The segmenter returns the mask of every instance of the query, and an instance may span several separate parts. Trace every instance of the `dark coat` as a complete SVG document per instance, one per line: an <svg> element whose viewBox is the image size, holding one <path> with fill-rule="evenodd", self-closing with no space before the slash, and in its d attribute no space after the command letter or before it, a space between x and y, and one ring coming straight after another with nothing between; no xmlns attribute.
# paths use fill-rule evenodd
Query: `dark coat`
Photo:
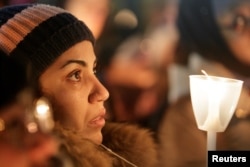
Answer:
<svg viewBox="0 0 250 167"><path fill-rule="evenodd" d="M158 162L157 157L156 146L151 134L148 130L138 128L137 126L124 124L112 123L107 123L103 130L103 139L104 139L102 144L120 156L131 162L139 167L157 167ZM132 166L111 153L101 146L95 144L88 140L81 138L81 135L69 130L66 130L57 125L56 131L62 139L63 145L65 146L69 153L76 161L76 166L79 167L132 167Z"/></svg>

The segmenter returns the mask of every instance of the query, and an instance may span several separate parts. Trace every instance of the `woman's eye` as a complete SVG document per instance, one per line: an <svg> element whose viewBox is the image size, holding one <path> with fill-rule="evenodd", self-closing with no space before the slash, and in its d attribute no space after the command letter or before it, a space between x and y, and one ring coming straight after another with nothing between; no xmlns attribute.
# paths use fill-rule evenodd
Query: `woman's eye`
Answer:
<svg viewBox="0 0 250 167"><path fill-rule="evenodd" d="M71 73L68 78L73 81L79 81L81 78L80 74L82 73L80 71L76 71L72 73Z"/></svg>

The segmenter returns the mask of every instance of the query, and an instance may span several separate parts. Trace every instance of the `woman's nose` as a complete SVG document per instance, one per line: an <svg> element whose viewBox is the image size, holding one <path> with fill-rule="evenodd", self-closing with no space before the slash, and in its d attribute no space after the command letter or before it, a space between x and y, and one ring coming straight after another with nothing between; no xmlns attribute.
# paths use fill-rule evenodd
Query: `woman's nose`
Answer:
<svg viewBox="0 0 250 167"><path fill-rule="evenodd" d="M100 81L96 78L95 81L96 79L95 83L96 83L89 97L89 101L92 102L100 102L105 101L107 100L109 96L109 92L108 91Z"/></svg>

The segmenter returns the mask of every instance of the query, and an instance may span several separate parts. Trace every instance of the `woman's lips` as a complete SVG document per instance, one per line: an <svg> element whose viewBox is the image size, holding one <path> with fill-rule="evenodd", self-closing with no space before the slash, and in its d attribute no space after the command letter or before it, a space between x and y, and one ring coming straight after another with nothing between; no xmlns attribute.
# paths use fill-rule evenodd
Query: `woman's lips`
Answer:
<svg viewBox="0 0 250 167"><path fill-rule="evenodd" d="M100 114L96 117L90 121L90 126L95 127L103 127L105 124L105 110L106 109L102 110L101 114Z"/></svg>

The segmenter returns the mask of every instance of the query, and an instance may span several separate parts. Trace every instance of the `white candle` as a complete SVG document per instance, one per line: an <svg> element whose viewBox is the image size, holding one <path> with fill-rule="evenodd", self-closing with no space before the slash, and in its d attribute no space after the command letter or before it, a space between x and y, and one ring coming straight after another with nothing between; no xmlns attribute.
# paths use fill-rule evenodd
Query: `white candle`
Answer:
<svg viewBox="0 0 250 167"><path fill-rule="evenodd" d="M237 104L240 95L243 82L241 81L228 78L209 76L209 77L202 75L190 75L190 90L193 109L196 121L199 129L206 131L223 132L226 128L233 114Z"/></svg>
<svg viewBox="0 0 250 167"><path fill-rule="evenodd" d="M237 104L241 92L243 81L233 79L220 77L199 75L190 75L190 90L193 109L198 128L202 130L207 131L207 150L216 150L216 132L223 132L226 128L233 114Z"/></svg>
<svg viewBox="0 0 250 167"><path fill-rule="evenodd" d="M212 132L215 132L222 128L221 126L220 119L220 106L221 102L224 92L224 85L220 83L215 82L210 78L207 75L207 86L208 84L207 92L208 104L208 108L207 117L203 125L200 126L200 129Z"/></svg>

